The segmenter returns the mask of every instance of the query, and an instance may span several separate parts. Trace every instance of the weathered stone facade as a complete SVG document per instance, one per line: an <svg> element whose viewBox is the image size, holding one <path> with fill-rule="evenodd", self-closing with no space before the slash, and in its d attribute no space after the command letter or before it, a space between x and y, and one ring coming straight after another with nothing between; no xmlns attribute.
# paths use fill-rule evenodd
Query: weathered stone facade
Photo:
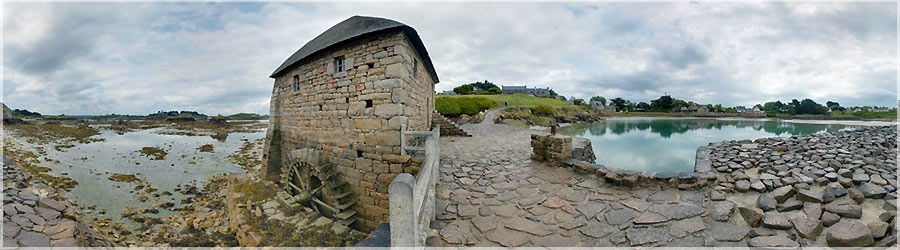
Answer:
<svg viewBox="0 0 900 250"><path fill-rule="evenodd" d="M266 178L278 181L282 165L291 150L307 148L318 150L324 159L336 165L341 178L348 183L344 188L353 193L358 200L350 209L356 211L357 222L351 226L365 230L374 229L379 223L389 220L388 185L398 173L416 173L422 162L400 153L401 126L405 124L408 130L426 130L430 127L434 108L434 85L437 80L424 48L413 30L404 24L403 27L376 31L350 38L314 53L273 76L275 80L270 107L270 124L267 132L266 155ZM319 36L324 36L348 21L367 22L371 21L399 23L380 18L352 17ZM344 70L339 69L337 58L343 58Z"/></svg>

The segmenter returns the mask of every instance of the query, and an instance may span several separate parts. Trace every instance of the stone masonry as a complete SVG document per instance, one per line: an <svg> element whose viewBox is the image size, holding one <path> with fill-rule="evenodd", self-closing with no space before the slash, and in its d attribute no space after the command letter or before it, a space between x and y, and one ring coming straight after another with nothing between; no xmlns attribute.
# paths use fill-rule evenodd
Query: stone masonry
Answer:
<svg viewBox="0 0 900 250"><path fill-rule="evenodd" d="M424 48L414 31L409 27L387 19L355 16L337 25L310 42L311 45L323 36L333 35L335 29L346 28L348 22L352 25L403 25L369 32L347 39L318 51L273 75L275 80L271 103L271 119L267 133L266 154L266 175L269 179L280 174L280 166L292 149L315 148L329 162L336 163L341 178L349 183L345 187L359 199L350 209L357 211L357 222L352 226L364 230L374 229L380 222L389 220L388 185L397 174L404 173L416 174L422 161L401 153L401 126L405 124L408 130L429 130L434 110L434 85L437 79ZM336 58L343 58L344 70L340 69Z"/></svg>

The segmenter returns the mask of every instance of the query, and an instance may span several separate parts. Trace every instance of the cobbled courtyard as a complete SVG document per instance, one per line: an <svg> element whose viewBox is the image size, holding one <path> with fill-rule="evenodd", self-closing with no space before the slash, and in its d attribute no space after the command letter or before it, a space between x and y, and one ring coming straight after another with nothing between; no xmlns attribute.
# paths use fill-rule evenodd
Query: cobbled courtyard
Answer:
<svg viewBox="0 0 900 250"><path fill-rule="evenodd" d="M473 137L441 137L442 163L440 180L437 186L436 219L431 226L437 234L429 238L428 244L434 246L518 247L633 246L698 247L797 246L796 241L802 241L788 219L803 217L807 209L787 209L776 216L766 216L767 220L784 219L782 228L750 226L742 216L743 210L738 207L757 208L759 193L753 192L728 193L724 195L710 187L684 191L668 187L648 186L622 187L607 183L596 174L579 172L569 168L559 168L531 160L530 134L547 134L539 131L498 124L473 124L461 126ZM870 215L860 219L845 218L844 221L858 221L867 223L884 212L882 200L867 200L862 206ZM824 232L817 239L803 242L807 246L826 246ZM851 199L845 196L837 199L835 203ZM746 211L747 216L752 216L754 211Z"/></svg>

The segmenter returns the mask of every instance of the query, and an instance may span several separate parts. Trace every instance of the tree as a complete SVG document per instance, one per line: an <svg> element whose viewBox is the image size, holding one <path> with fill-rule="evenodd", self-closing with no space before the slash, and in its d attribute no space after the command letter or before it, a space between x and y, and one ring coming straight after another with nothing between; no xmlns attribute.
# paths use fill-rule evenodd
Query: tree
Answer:
<svg viewBox="0 0 900 250"><path fill-rule="evenodd" d="M489 90L492 88L498 88L499 90L499 87L492 83L487 80L482 81L484 82L479 82L469 83L469 85L473 85L472 86L481 90Z"/></svg>
<svg viewBox="0 0 900 250"><path fill-rule="evenodd" d="M474 89L472 85L468 84L464 84L466 85L462 85L453 89L454 92L460 95L468 95L472 93Z"/></svg>
<svg viewBox="0 0 900 250"><path fill-rule="evenodd" d="M626 105L626 100L620 97L618 97L611 100L611 103L616 106L617 110L624 110L624 109Z"/></svg>
<svg viewBox="0 0 900 250"><path fill-rule="evenodd" d="M554 91L551 89L549 92L551 97L555 97L554 98L558 96L558 94Z"/></svg>
<svg viewBox="0 0 900 250"><path fill-rule="evenodd" d="M655 100L651 100L651 101L650 105L652 109L663 110L671 110L674 108L674 104L673 99L668 95L664 95L666 96L662 96Z"/></svg>
<svg viewBox="0 0 900 250"><path fill-rule="evenodd" d="M501 94L502 92L500 88L494 87L487 90L487 91L492 94Z"/></svg>
<svg viewBox="0 0 900 250"><path fill-rule="evenodd" d="M651 107L651 105L645 102L639 102L637 106L638 109L645 110L645 111L650 109Z"/></svg>
<svg viewBox="0 0 900 250"><path fill-rule="evenodd" d="M830 101L827 101L826 104L826 106L830 108L833 107L838 106L839 108L840 104L839 103Z"/></svg>
<svg viewBox="0 0 900 250"><path fill-rule="evenodd" d="M600 96L593 96L595 97L591 97L590 100L591 102L598 101L603 105L605 106L607 101L604 97Z"/></svg>
<svg viewBox="0 0 900 250"><path fill-rule="evenodd" d="M574 105L580 105L578 106L585 104L583 99L575 99L573 98L572 100Z"/></svg>

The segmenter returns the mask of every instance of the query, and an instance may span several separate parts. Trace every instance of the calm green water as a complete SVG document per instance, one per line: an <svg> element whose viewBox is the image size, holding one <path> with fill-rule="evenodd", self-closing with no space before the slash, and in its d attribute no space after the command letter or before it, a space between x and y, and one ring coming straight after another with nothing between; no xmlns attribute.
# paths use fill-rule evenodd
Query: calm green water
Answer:
<svg viewBox="0 0 900 250"><path fill-rule="evenodd" d="M591 140L597 163L611 167L641 171L668 172L689 172L693 170L697 148L713 142L733 140L755 139L767 137L796 135L836 131L857 128L862 125L819 124L795 123L771 119L689 119L653 118L610 118L606 122L587 125L578 125L561 128L557 131L561 134L587 138Z"/></svg>

